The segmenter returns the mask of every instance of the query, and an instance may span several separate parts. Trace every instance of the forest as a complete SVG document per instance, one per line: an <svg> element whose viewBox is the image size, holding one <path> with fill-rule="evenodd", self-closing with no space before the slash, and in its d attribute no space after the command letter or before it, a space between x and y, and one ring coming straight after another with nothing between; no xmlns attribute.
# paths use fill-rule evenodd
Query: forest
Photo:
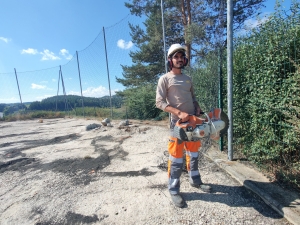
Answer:
<svg viewBox="0 0 300 225"><path fill-rule="evenodd" d="M73 95L59 95L43 99L42 101L36 101L29 103L19 104L21 103L9 104L0 104L0 112L3 112L5 117L11 114L20 110L24 110L24 111L28 110L32 111L36 110L51 111L68 111L73 110L77 108L86 107L109 108L112 106L114 108L120 108L122 105L122 97L115 95L110 98L110 96L105 96L100 98L90 97L84 97Z"/></svg>

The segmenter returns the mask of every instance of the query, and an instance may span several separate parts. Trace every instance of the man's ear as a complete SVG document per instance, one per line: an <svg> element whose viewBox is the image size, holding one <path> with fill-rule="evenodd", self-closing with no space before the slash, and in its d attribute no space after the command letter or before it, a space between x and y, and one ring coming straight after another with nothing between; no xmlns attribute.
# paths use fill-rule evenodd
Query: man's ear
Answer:
<svg viewBox="0 0 300 225"><path fill-rule="evenodd" d="M172 58L168 57L167 65L168 65L169 70L172 70L173 65L172 60Z"/></svg>

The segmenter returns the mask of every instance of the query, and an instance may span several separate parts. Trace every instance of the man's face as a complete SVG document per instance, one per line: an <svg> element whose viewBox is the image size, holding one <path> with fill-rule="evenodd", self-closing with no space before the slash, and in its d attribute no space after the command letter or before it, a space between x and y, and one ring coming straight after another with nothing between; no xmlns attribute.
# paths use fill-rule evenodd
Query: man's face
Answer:
<svg viewBox="0 0 300 225"><path fill-rule="evenodd" d="M185 56L183 52L178 52L174 54L172 58L173 66L174 67L180 69L184 67L184 58Z"/></svg>

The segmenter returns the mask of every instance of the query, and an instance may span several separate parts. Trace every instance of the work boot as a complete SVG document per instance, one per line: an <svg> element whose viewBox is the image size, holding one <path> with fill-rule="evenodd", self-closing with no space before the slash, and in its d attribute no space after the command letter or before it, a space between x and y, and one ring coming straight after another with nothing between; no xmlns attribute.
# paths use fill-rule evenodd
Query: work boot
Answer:
<svg viewBox="0 0 300 225"><path fill-rule="evenodd" d="M180 194L171 194L171 198L176 207L182 208L182 206L183 208L185 204L184 200Z"/></svg>
<svg viewBox="0 0 300 225"><path fill-rule="evenodd" d="M201 189L203 192L209 192L207 193L211 192L211 187L208 185L202 184L204 183L200 184L194 184L190 183L191 186L197 188Z"/></svg>

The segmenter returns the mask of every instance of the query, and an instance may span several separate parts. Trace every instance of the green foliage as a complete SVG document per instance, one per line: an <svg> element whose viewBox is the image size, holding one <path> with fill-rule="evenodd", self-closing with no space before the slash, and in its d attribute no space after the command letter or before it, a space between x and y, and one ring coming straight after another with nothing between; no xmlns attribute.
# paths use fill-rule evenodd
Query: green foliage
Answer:
<svg viewBox="0 0 300 225"><path fill-rule="evenodd" d="M45 118L49 119L54 118L61 118L65 117L65 113L64 112L60 112L42 111L28 111L30 110L25 111L19 110L21 111L18 111L8 115L1 119L0 120L5 121L12 122L10 121L28 120L39 118Z"/></svg>
<svg viewBox="0 0 300 225"><path fill-rule="evenodd" d="M44 99L43 100L39 102L39 101L32 102L29 107L29 110L42 110L63 111L68 111L78 107L82 107L82 98L85 107L92 107L109 108L110 106L110 97L108 96L103 97L99 98L88 97L84 97L72 95L63 96L65 95L61 95L59 96L55 96ZM112 96L112 106L117 108L121 107L122 103L122 98L119 96L114 95L116 96Z"/></svg>
<svg viewBox="0 0 300 225"><path fill-rule="evenodd" d="M129 118L142 119L156 118L160 115L161 111L160 109L156 108L155 103L156 86L154 85L145 85L147 86L132 89L128 89L123 92L123 94L125 97L125 102L127 107L127 113Z"/></svg>
<svg viewBox="0 0 300 225"><path fill-rule="evenodd" d="M237 40L235 44L234 61L234 78L233 83L234 91L233 95L234 103L234 136L235 144L243 147L243 153L251 159L263 167L276 173L280 172L285 179L290 176L290 182L293 182L300 187L300 171L292 166L300 160L300 150L299 146L300 138L299 126L300 98L299 99L300 87L299 77L300 71L300 18L299 8L295 7L293 13L286 17L283 12L279 11L268 21L248 35ZM298 175L295 180L295 170Z"/></svg>
<svg viewBox="0 0 300 225"><path fill-rule="evenodd" d="M109 108L90 107L84 107L84 109L81 107L77 108L75 108L72 110L66 113L66 115L74 116L79 117L92 117L104 119L105 118L125 118L126 112L125 107L113 108L112 110ZM112 113L112 117L111 115Z"/></svg>
<svg viewBox="0 0 300 225"><path fill-rule="evenodd" d="M156 83L158 76L164 72L164 57L162 32L161 19L160 3L157 1L150 2L150 0L146 5L146 11L148 14L146 19L144 23L145 30L138 25L135 26L131 24L130 25L132 41L138 49L134 52L130 52L130 56L132 59L133 64L130 66L122 65L123 73L123 78L117 77L116 80L124 86L128 88L135 88L137 87ZM128 3L124 4L129 8L132 7L132 12L139 14L143 7L136 7ZM136 0L134 4L138 4Z"/></svg>
<svg viewBox="0 0 300 225"><path fill-rule="evenodd" d="M133 63L131 66L122 65L123 71L123 78L116 77L116 80L128 89L123 92L118 94L126 96L129 115L134 118L143 118L156 117L157 113L155 106L155 94L150 101L152 105L146 105L142 108L145 103L142 99L150 96L143 96L143 91L147 85L156 85L158 79L165 71L164 42L162 30L161 4L161 0L134 0L129 2L125 2L125 6L130 9L131 14L141 17L143 15L147 16L142 26L130 24L132 41L138 50L129 53ZM214 0L212 1L189 0L181 1L169 0L164 2L164 10L165 38L166 48L175 43L185 44L187 47L187 58L194 57L190 62L202 57L217 49L224 47L226 35L225 34L226 13L224 13L226 8L226 2ZM215 71L218 67L214 67L215 62L212 58L208 60L204 60L209 66L211 71L206 70L202 67L196 68L187 72L193 77L195 77L197 96L205 110L210 110L212 106L216 107L216 103L218 96L216 83L218 83ZM263 0L250 0L248 1L240 0L234 2L234 26L237 30L247 18L251 17L256 13L256 9L262 4ZM209 92L204 93L207 87L211 88ZM213 78L208 72L214 73ZM202 78L197 77L200 73ZM211 98L207 101L208 96Z"/></svg>
<svg viewBox="0 0 300 225"><path fill-rule="evenodd" d="M7 116L14 113L14 112L18 112L20 110L25 110L28 108L23 104L17 103L14 103L10 104L2 104L4 105L4 109L2 106L3 110L4 116Z"/></svg>
<svg viewBox="0 0 300 225"><path fill-rule="evenodd" d="M6 107L6 104L0 104L0 112L3 112L5 107Z"/></svg>
<svg viewBox="0 0 300 225"><path fill-rule="evenodd" d="M111 108L89 107L84 107L84 109L81 107L77 108L72 109L74 110L64 111L56 111L34 110L20 110L8 115L1 119L0 117L0 121L10 121L27 120L39 118L40 119L62 118L65 117L77 117L94 118L105 119L103 118L120 119L125 119L126 117L126 108L124 107L109 109Z"/></svg>
<svg viewBox="0 0 300 225"><path fill-rule="evenodd" d="M192 69L190 71L186 71L191 75L193 81L193 85L196 97L201 109L206 112L210 111L212 108L216 108L219 104L218 97L219 93L220 67L219 52L211 52Z"/></svg>

